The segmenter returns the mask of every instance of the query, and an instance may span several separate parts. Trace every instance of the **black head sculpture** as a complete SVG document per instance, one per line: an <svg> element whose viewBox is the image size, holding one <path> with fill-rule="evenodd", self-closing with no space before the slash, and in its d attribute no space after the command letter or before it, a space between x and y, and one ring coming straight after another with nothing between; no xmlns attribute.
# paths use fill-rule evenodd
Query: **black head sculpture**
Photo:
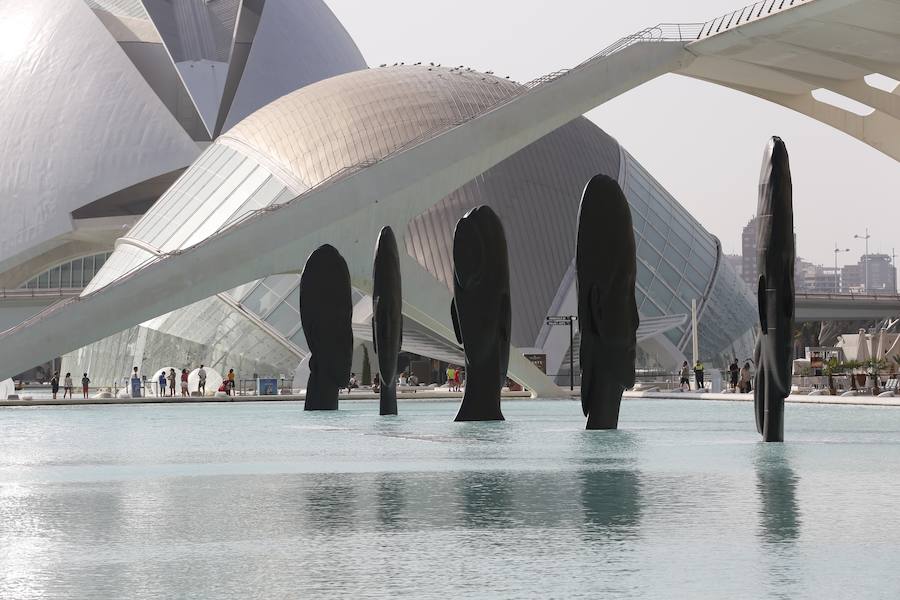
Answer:
<svg viewBox="0 0 900 600"><path fill-rule="evenodd" d="M503 420L500 404L501 391L505 382L508 367L511 333L511 312L508 255L505 233L500 219L492 209L485 205L470 210L456 225L453 248L454 268L454 298L450 309L457 340L463 345L466 359L464 398L455 421L474 421Z"/></svg>
<svg viewBox="0 0 900 600"><path fill-rule="evenodd" d="M310 374L307 387L305 410L338 410L338 391L348 384L352 360L353 345L352 324L352 303L350 279L347 264L335 248L329 245L323 245L313 252L308 259L301 276L300 289L300 312L302 325L311 354L309 364Z"/></svg>
<svg viewBox="0 0 900 600"><path fill-rule="evenodd" d="M794 279L795 245L792 204L792 186L789 159L784 142L779 137L773 137L766 149L762 166L759 189L757 251L759 280L757 293L760 324L760 333L757 343L757 370L754 400L758 430L766 442L779 442L784 440L784 400L791 390L792 342L794 311Z"/></svg>
<svg viewBox="0 0 900 600"><path fill-rule="evenodd" d="M583 413L588 418L587 429L616 429L623 390L633 386L635 379L636 336L639 321L635 292L636 268L636 249L630 209L624 194L616 181L605 175L597 175L586 185L579 210L576 256L578 311L580 337L580 361L582 373L581 394Z"/></svg>
<svg viewBox="0 0 900 600"><path fill-rule="evenodd" d="M372 320L374 349L377 356L381 380L380 397L380 415L397 415L397 365L402 343L402 292L399 254L396 239L391 227L383 227L377 240L373 264L373 315Z"/></svg>

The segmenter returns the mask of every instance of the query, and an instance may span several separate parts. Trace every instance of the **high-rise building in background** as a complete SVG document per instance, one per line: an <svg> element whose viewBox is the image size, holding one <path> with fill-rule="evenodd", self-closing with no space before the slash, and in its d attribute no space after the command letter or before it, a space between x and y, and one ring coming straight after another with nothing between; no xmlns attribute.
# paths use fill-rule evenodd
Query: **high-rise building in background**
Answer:
<svg viewBox="0 0 900 600"><path fill-rule="evenodd" d="M891 256L886 254L869 254L867 262L867 256L863 255L855 265L845 265L842 270L842 291L849 292L892 293L896 292L896 268L893 266ZM868 261L868 286L866 286L866 265Z"/></svg>
<svg viewBox="0 0 900 600"><path fill-rule="evenodd" d="M727 263L732 267L739 277L743 279L743 257L738 254L728 254L724 256Z"/></svg>
<svg viewBox="0 0 900 600"><path fill-rule="evenodd" d="M756 289L757 273L757 250L758 220L755 216L743 229L742 238L742 260L741 277L752 289Z"/></svg>

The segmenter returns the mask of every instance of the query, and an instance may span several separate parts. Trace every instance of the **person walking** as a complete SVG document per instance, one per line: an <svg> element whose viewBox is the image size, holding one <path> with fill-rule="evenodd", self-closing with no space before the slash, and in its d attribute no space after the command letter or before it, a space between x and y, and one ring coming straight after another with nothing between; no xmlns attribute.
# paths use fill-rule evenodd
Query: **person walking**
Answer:
<svg viewBox="0 0 900 600"><path fill-rule="evenodd" d="M697 388L698 392L699 391L704 389L704 366L702 362L698 359L694 367L694 371Z"/></svg>
<svg viewBox="0 0 900 600"><path fill-rule="evenodd" d="M454 384L456 392L461 392L462 384L462 374L460 368L454 368Z"/></svg>
<svg viewBox="0 0 900 600"><path fill-rule="evenodd" d="M176 374L174 368L170 368L167 379L168 379L169 394L171 397L175 397L175 388Z"/></svg>
<svg viewBox="0 0 900 600"><path fill-rule="evenodd" d="M83 398L86 399L88 398L89 390L90 380L87 373L85 371L81 380L82 384Z"/></svg>
<svg viewBox="0 0 900 600"><path fill-rule="evenodd" d="M227 376L228 386L227 392L230 397L234 394L235 384L235 380L236 376L233 369L229 369Z"/></svg>
<svg viewBox="0 0 900 600"><path fill-rule="evenodd" d="M735 357L729 368L730 374L730 380L732 392L737 392L739 379L739 374L740 370L737 359Z"/></svg>
<svg viewBox="0 0 900 600"><path fill-rule="evenodd" d="M54 371L54 373L50 381L52 394L52 398L55 400L57 397L59 386L59 373Z"/></svg>
<svg viewBox="0 0 900 600"><path fill-rule="evenodd" d="M740 369L740 389L741 393L748 393L751 391L750 374L750 366L749 362L745 362L744 366Z"/></svg>
<svg viewBox="0 0 900 600"><path fill-rule="evenodd" d="M681 368L680 373L680 388L683 392L686 385L688 391L690 391L690 369L687 361L685 359Z"/></svg>
<svg viewBox="0 0 900 600"><path fill-rule="evenodd" d="M205 389L207 374L204 368L204 365L201 364L197 374L198 376L198 391L201 396L205 396Z"/></svg>
<svg viewBox="0 0 900 600"><path fill-rule="evenodd" d="M187 369L182 369L181 376L181 393L182 397L189 397L189 385L188 383L189 379L189 375Z"/></svg>
<svg viewBox="0 0 900 600"><path fill-rule="evenodd" d="M64 394L63 398L65 399L68 393L69 398L73 400L73 388L74 390L71 374L67 372L64 379Z"/></svg>

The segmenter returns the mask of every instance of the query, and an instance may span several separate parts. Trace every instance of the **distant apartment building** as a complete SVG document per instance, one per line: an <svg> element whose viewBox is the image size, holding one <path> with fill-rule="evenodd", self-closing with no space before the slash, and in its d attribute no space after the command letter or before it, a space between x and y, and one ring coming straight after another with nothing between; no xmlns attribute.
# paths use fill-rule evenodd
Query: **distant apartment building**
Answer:
<svg viewBox="0 0 900 600"><path fill-rule="evenodd" d="M742 264L740 274L742 278L752 289L756 289L757 285L757 250L758 220L755 216L743 229L742 238Z"/></svg>
<svg viewBox="0 0 900 600"><path fill-rule="evenodd" d="M891 256L884 254L869 254L867 262L867 256L863 255L857 264L844 266L842 270L842 291L847 292L892 293L896 292L896 268L893 266ZM868 261L868 286L866 286L866 265Z"/></svg>
<svg viewBox="0 0 900 600"><path fill-rule="evenodd" d="M729 265L735 270L739 277L743 278L743 258L741 255L733 254L727 254L724 258Z"/></svg>

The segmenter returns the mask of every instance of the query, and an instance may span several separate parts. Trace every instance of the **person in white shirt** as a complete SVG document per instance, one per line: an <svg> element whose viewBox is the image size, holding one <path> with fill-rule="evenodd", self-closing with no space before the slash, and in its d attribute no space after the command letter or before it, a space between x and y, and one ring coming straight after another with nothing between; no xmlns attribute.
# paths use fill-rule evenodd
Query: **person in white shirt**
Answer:
<svg viewBox="0 0 900 600"><path fill-rule="evenodd" d="M205 389L207 374L204 368L204 365L201 364L197 374L198 376L198 391L202 397L205 395Z"/></svg>

